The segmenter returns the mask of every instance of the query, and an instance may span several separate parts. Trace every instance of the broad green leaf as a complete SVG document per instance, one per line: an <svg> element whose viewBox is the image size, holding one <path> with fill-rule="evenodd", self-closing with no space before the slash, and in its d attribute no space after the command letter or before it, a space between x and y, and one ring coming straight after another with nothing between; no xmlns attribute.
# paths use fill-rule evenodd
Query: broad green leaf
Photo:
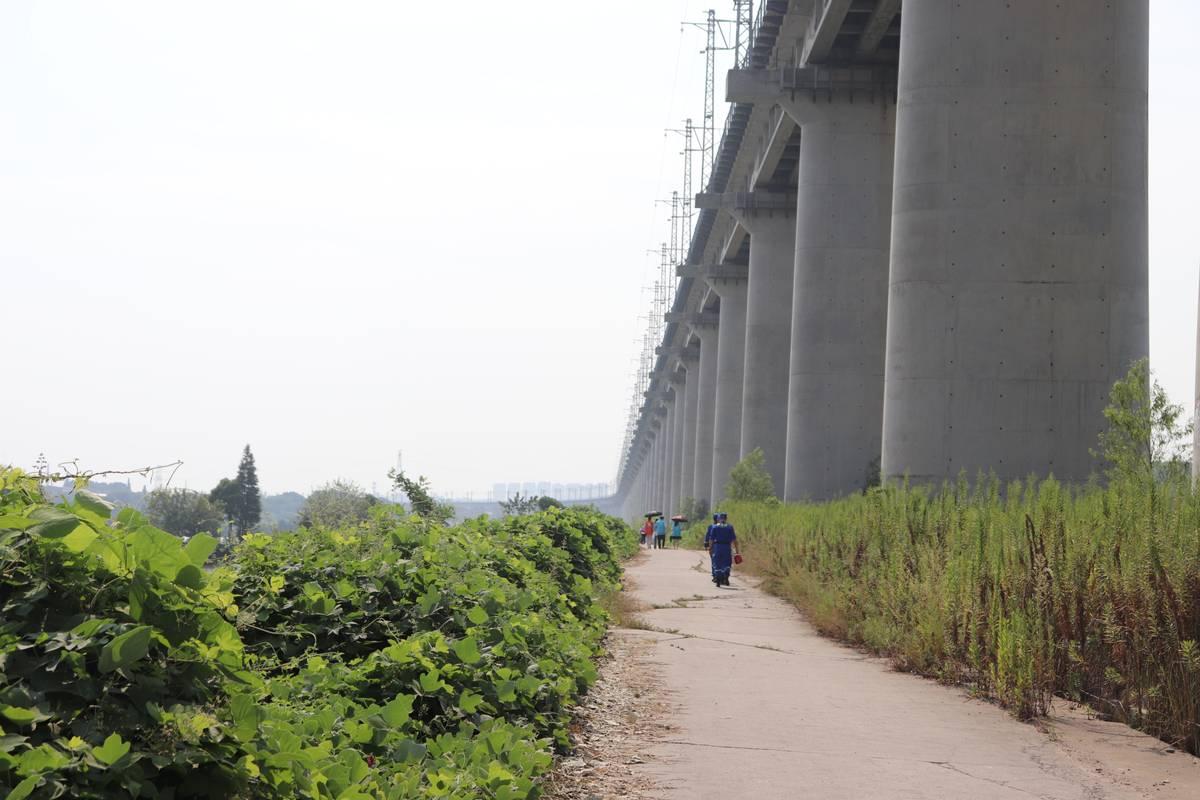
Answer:
<svg viewBox="0 0 1200 800"><path fill-rule="evenodd" d="M82 638L89 638L99 631L104 625L111 624L114 620L106 618L93 618L84 621L71 630L73 634Z"/></svg>
<svg viewBox="0 0 1200 800"><path fill-rule="evenodd" d="M269 591L273 594L278 594L284 587L286 583L285 579L279 575L274 575L269 578L268 585Z"/></svg>
<svg viewBox="0 0 1200 800"><path fill-rule="evenodd" d="M418 761L424 758L427 750L426 746L410 739L405 739L392 749L392 758L398 763L402 764L414 761Z"/></svg>
<svg viewBox="0 0 1200 800"><path fill-rule="evenodd" d="M192 537L185 546L184 551L191 563L198 567L202 567L206 564L208 559L218 546L218 540L209 534L201 533Z"/></svg>
<svg viewBox="0 0 1200 800"><path fill-rule="evenodd" d="M105 520L109 519L114 508L113 504L94 493L85 489L78 489L75 493L75 502L84 508Z"/></svg>
<svg viewBox="0 0 1200 800"><path fill-rule="evenodd" d="M399 727L409 720L414 702L414 697L409 695L398 695L381 709L380 715L391 727Z"/></svg>
<svg viewBox="0 0 1200 800"><path fill-rule="evenodd" d="M147 524L146 518L140 513L131 507L125 507L118 512L117 521L123 527L130 529L140 527Z"/></svg>
<svg viewBox="0 0 1200 800"><path fill-rule="evenodd" d="M476 625L480 625L488 621L489 617L488 613L481 606L475 606L466 614L470 622Z"/></svg>
<svg viewBox="0 0 1200 800"><path fill-rule="evenodd" d="M88 525L82 524L77 526L62 539L63 544L70 552L81 553L87 551L90 546L98 539L98 534Z"/></svg>
<svg viewBox="0 0 1200 800"><path fill-rule="evenodd" d="M439 671L435 668L431 670L421 674L419 678L419 684L422 691L426 694L433 694L439 691L445 685L441 679Z"/></svg>
<svg viewBox="0 0 1200 800"><path fill-rule="evenodd" d="M484 701L483 697L469 690L465 690L460 696L457 703L464 713L470 714L474 714L477 709Z"/></svg>
<svg viewBox="0 0 1200 800"><path fill-rule="evenodd" d="M341 751L339 758L340 763L347 769L349 783L357 784L369 775L369 768L365 760L354 749L346 749ZM370 797L370 795L357 794L353 797ZM339 798L347 796L344 792Z"/></svg>
<svg viewBox="0 0 1200 800"><path fill-rule="evenodd" d="M18 757L19 771L26 774L47 772L59 769L70 762L70 758L52 745L45 743L36 748L26 751Z"/></svg>
<svg viewBox="0 0 1200 800"><path fill-rule="evenodd" d="M29 725L40 721L44 721L50 718L49 716L40 712L34 708L26 708L9 705L0 710L0 714L9 720L19 725Z"/></svg>
<svg viewBox="0 0 1200 800"><path fill-rule="evenodd" d="M129 534L127 539L135 564L145 565L152 571L172 580L179 569L190 561L185 554L178 538L170 534L147 525L143 525Z"/></svg>
<svg viewBox="0 0 1200 800"><path fill-rule="evenodd" d="M369 743L373 740L375 731L373 727L367 722L354 720L349 720L344 724L344 729L354 743L359 744L364 744Z"/></svg>
<svg viewBox="0 0 1200 800"><path fill-rule="evenodd" d="M7 800L23 800L30 796L41 780L40 774L23 779L7 796Z"/></svg>
<svg viewBox="0 0 1200 800"><path fill-rule="evenodd" d="M473 637L467 637L454 643L452 648L460 660L467 664L475 664L481 660L482 655L478 647L477 640Z"/></svg>
<svg viewBox="0 0 1200 800"><path fill-rule="evenodd" d="M107 673L130 666L147 655L152 633L150 626L141 625L116 637L106 645L101 652L99 668L102 673Z"/></svg>
<svg viewBox="0 0 1200 800"><path fill-rule="evenodd" d="M24 745L28 740L28 736L23 736L11 734L0 735L0 754L7 754L12 752L19 747L23 749Z"/></svg>
<svg viewBox="0 0 1200 800"><path fill-rule="evenodd" d="M119 734L112 733L105 741L101 747L93 748L92 754L100 761L109 766L113 765L128 753L131 747L130 743L123 741Z"/></svg>
<svg viewBox="0 0 1200 800"><path fill-rule="evenodd" d="M258 704L254 697L248 694L239 694L233 696L230 703L230 710L234 725L235 733L239 739L246 740L253 738L257 732L259 724L265 718L265 712Z"/></svg>
<svg viewBox="0 0 1200 800"><path fill-rule="evenodd" d="M5 515L0 515L0 530L24 530L37 524L36 520L31 519L27 517L10 514Z"/></svg>
<svg viewBox="0 0 1200 800"><path fill-rule="evenodd" d="M77 516L61 509L46 507L41 507L34 510L29 517L38 523L29 529L32 534L52 539L61 538L75 530L81 523Z"/></svg>
<svg viewBox="0 0 1200 800"><path fill-rule="evenodd" d="M186 588L199 589L203 587L204 583L204 574L201 569L194 564L188 564L180 568L175 577L175 583Z"/></svg>
<svg viewBox="0 0 1200 800"><path fill-rule="evenodd" d="M509 680L507 681L501 681L495 684L498 698L502 703L508 704L513 703L516 699L516 682Z"/></svg>
<svg viewBox="0 0 1200 800"><path fill-rule="evenodd" d="M130 616L136 621L141 621L143 617L145 604L153 597L153 590L144 569L137 568L130 583L128 600Z"/></svg>

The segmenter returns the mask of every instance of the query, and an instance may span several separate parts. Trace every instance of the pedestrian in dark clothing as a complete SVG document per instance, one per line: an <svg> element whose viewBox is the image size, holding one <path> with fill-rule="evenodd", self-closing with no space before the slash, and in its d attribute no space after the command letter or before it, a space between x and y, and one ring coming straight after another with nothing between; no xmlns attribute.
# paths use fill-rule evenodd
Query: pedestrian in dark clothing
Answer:
<svg viewBox="0 0 1200 800"><path fill-rule="evenodd" d="M705 540L705 546L710 555L711 562L712 580L718 587L730 585L729 580L733 562L733 555L740 552L734 528L727 521L727 515L723 513L714 515L715 523L709 527Z"/></svg>

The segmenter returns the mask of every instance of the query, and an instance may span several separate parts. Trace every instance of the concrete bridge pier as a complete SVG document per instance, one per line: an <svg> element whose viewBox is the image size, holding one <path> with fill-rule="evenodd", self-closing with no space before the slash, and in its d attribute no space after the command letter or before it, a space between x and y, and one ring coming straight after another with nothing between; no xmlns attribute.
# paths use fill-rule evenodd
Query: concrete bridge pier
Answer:
<svg viewBox="0 0 1200 800"><path fill-rule="evenodd" d="M659 411L659 426L656 438L658 453L656 474L652 500L653 510L660 510L666 494L666 487L670 450L669 446L671 414L668 400L670 392L664 392Z"/></svg>
<svg viewBox="0 0 1200 800"><path fill-rule="evenodd" d="M741 445L741 429L746 339L746 313L747 283L744 279L710 279L710 284L720 299L720 322L718 330L712 476L708 497L714 505L722 497L732 469L740 459Z"/></svg>
<svg viewBox="0 0 1200 800"><path fill-rule="evenodd" d="M696 321L692 328L700 343L697 371L698 376L694 460L691 495L696 500L711 505L715 502L711 491L713 476L717 377L718 369L719 325L715 316Z"/></svg>
<svg viewBox="0 0 1200 800"><path fill-rule="evenodd" d="M964 471L993 470L1004 480L1049 473L1069 481L1084 481L1095 466L1091 457L1111 384L1148 351L1147 184L1148 0L1032 2L1032 0L904 0L901 32L882 454L883 475L935 482Z"/></svg>
<svg viewBox="0 0 1200 800"><path fill-rule="evenodd" d="M861 489L872 471L878 471L881 441L895 115L890 96L882 92L872 99L841 96L817 105L785 99L784 109L801 124L795 240L795 280L792 303L784 497L787 501L826 500Z"/></svg>
<svg viewBox="0 0 1200 800"><path fill-rule="evenodd" d="M664 512L669 516L679 513L683 456L682 451L683 447L685 423L685 396L688 373L677 364L670 377L674 397L671 448L671 466L668 478L668 498Z"/></svg>
<svg viewBox="0 0 1200 800"><path fill-rule="evenodd" d="M680 434L681 467L678 471L679 485L676 494L677 500L693 496L696 458L696 448L698 405L700 392L699 349L694 347L685 347L680 357L680 364L686 372L686 378L683 390L683 423Z"/></svg>
<svg viewBox="0 0 1200 800"><path fill-rule="evenodd" d="M650 507L657 503L660 493L661 460L662 456L662 420L660 415L661 407L657 406L653 409L650 426L651 440L651 451L646 502L647 507L644 511L656 510Z"/></svg>
<svg viewBox="0 0 1200 800"><path fill-rule="evenodd" d="M794 262L796 241L796 218L793 208L735 212L735 216L750 233L748 280L746 285L745 348L739 460L758 447L763 451L766 469L773 479L775 496L783 498L788 416L788 369L791 340Z"/></svg>
<svg viewBox="0 0 1200 800"><path fill-rule="evenodd" d="M676 463L675 458L675 433L677 424L676 403L677 393L674 388L674 383L672 376L668 376L668 388L664 404L666 409L662 434L663 455L662 460L663 468L660 481L658 504L658 509L669 516L673 503L671 497L674 471Z"/></svg>

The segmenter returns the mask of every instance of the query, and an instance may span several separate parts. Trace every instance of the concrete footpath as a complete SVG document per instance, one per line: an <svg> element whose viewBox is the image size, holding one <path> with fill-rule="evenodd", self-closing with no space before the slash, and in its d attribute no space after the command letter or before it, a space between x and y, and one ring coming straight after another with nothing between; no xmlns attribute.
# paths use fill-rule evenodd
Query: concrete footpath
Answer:
<svg viewBox="0 0 1200 800"><path fill-rule="evenodd" d="M1083 712L1066 712L1037 727L1017 721L999 708L923 678L891 671L887 663L819 636L790 605L770 596L736 572L729 590L713 587L703 552L662 550L643 553L628 570L630 589L642 609L637 615L655 630L621 630L617 635L645 642L643 670L649 695L664 702L668 730L659 740L645 742L631 769L662 787L646 797L728 800L786 798L930 798L1096 800L1151 797L1163 800L1200 797L1200 761L1118 724L1092 720Z"/></svg>

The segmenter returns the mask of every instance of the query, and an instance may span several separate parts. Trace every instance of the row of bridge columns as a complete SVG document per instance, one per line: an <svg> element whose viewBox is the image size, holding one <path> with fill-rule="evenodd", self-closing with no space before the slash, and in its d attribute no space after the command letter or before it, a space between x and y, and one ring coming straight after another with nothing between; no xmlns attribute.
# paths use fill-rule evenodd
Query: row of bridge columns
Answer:
<svg viewBox="0 0 1200 800"><path fill-rule="evenodd" d="M873 473L925 482L990 470L1005 480L1052 473L1071 482L1088 479L1110 385L1148 351L1147 175L1148 0L1013 0L904 0L898 87L892 92L784 90L777 72L730 74L731 99L778 105L801 130L794 204L724 199L724 207L750 235L748 264L701 267L719 308L699 310L685 321L689 345L670 351L668 388L647 406L660 422L649 444L631 456L633 506L676 513L683 498L719 502L733 466L755 448L761 449L777 495L788 501L828 499L861 489Z"/></svg>

